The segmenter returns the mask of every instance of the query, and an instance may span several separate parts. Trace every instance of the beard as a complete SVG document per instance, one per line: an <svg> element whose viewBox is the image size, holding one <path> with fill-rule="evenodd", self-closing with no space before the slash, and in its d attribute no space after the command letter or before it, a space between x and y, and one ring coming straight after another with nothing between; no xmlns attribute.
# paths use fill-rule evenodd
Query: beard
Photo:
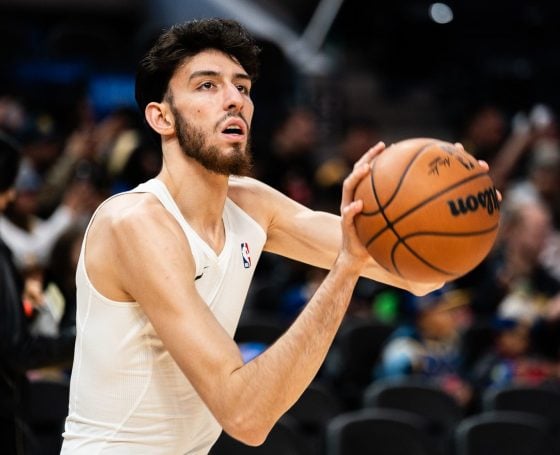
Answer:
<svg viewBox="0 0 560 455"><path fill-rule="evenodd" d="M250 175L252 167L252 160L250 149L249 136L245 147L240 143L234 143L232 146L232 153L226 155L222 153L219 147L211 144L207 144L204 132L187 121L178 111L172 103L171 105L171 111L174 117L176 128L177 139L182 150L185 155L195 160L206 169L215 173L223 175L227 175L246 176ZM224 119L216 124L216 131L220 125Z"/></svg>

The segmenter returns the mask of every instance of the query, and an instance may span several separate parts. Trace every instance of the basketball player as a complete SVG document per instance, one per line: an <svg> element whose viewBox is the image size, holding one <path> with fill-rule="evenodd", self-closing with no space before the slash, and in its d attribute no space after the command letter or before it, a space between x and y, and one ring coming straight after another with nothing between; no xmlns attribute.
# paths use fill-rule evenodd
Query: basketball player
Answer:
<svg viewBox="0 0 560 455"><path fill-rule="evenodd" d="M362 207L361 201L353 201L354 187L368 173L368 162L385 148L381 142L365 153L344 182L341 203L341 217L309 210L261 182L245 177L251 164L248 146L253 109L251 86L256 74L257 48L248 33L236 22L212 19L175 26L163 34L141 62L137 75L136 98L148 124L161 140L164 165L157 177L126 193L110 198L97 210L86 233L77 272L78 300L77 319L78 331L71 382L70 407L64 434L63 454L119 453L126 454L206 454L222 430L248 445L261 445L273 425L295 402L316 375L342 319L359 275L423 294L441 286L409 283L387 273L373 261L356 236L353 220ZM288 331L265 352L246 364L232 339L255 267L263 250L330 270L320 287Z"/></svg>

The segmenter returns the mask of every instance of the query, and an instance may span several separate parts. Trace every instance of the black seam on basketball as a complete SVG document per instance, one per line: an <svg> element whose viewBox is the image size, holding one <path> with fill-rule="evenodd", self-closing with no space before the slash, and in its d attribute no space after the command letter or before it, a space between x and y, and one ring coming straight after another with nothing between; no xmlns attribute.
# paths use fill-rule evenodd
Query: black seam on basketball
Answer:
<svg viewBox="0 0 560 455"><path fill-rule="evenodd" d="M498 222L492 226L488 228L477 231L457 232L449 232L427 231L418 231L407 235L401 238L403 242L408 239L412 237L419 236L431 236L429 235L444 237L442 236L451 237L465 237L482 235L490 233L494 231L499 227Z"/></svg>
<svg viewBox="0 0 560 455"><path fill-rule="evenodd" d="M402 277L403 276L398 267L395 260L395 254L397 247L401 244L405 246L410 253L427 266L440 273L450 276L455 276L457 273L452 273L439 268L430 263L419 255L404 242L399 239L394 245L391 251L391 262L397 274Z"/></svg>
<svg viewBox="0 0 560 455"><path fill-rule="evenodd" d="M487 172L484 171L477 174L472 175L445 188L434 194L395 218L393 221L389 221L385 215L384 211L381 212L387 224L377 233L372 236L366 243L366 248L381 235L390 229L400 241L400 235L395 231L394 225L401 221L409 215L423 206L444 195L444 194L465 183L488 175Z"/></svg>
<svg viewBox="0 0 560 455"><path fill-rule="evenodd" d="M379 209L375 211L369 212L361 212L362 215L367 216L373 216L381 213L387 222L387 220L383 213L385 208L386 209L395 198L407 174L411 167L414 162L425 149L434 144L432 142L422 146L411 159L405 168L401 175L399 182L395 188L394 193L390 196L385 205L381 205L378 197L374 180L374 169L376 162L376 160L373 161L371 166L370 179L372 191Z"/></svg>
<svg viewBox="0 0 560 455"><path fill-rule="evenodd" d="M475 231L451 233L449 232L427 231L423 232L416 232L407 235L399 239L394 245L391 252L391 262L396 272L401 276L402 276L398 268L394 256L397 248L401 243L413 255L427 266L443 274L451 276L455 276L457 273L448 272L434 265L426 260L407 244L405 241L413 237L433 235L451 237L469 237L487 234L493 232L500 226L497 223L491 227L483 230Z"/></svg>

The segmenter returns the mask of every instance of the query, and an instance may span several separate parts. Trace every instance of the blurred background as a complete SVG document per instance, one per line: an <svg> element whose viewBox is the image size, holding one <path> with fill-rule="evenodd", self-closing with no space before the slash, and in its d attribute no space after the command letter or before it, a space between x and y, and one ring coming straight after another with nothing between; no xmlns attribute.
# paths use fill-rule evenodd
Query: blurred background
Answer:
<svg viewBox="0 0 560 455"><path fill-rule="evenodd" d="M132 102L132 78L136 62L157 32L175 22L188 18L210 16L232 17L241 21L257 35L263 46L263 77L255 89L260 122L280 115L285 104L311 103L324 122L332 122L330 134L320 136L326 141L341 128L340 116L374 116L390 136L402 138L409 135L435 133L451 135L467 111L477 104L495 102L511 113L545 102L556 107L560 101L556 87L559 71L557 60L559 4L553 1L448 1L444 3L416 0L400 0L392 2L363 2L355 0L195 0L183 1L161 0L1 0L0 30L4 39L0 50L2 91L24 93L27 102L37 106L47 105L61 116L68 115L73 101L87 95L100 116L116 105Z"/></svg>
<svg viewBox="0 0 560 455"><path fill-rule="evenodd" d="M321 371L296 406L281 420L262 449L247 449L223 436L214 450L214 454L276 453L333 455L369 453L458 455L560 453L560 404L560 358L560 151L558 129L560 63L560 3L553 1L492 0L393 1L329 0L0 0L0 130L17 138L25 158L16 182L17 198L0 218L0 237L12 251L22 282L35 284L40 290L39 304L26 308L26 323L32 336L59 337L75 332L75 267L84 229L94 209L104 198L151 178L158 172L162 154L147 137L133 99L136 63L163 29L188 19L225 16L241 21L257 38L262 50L261 74L252 92L256 107L252 134L255 176L311 207L337 213L342 182L356 159L379 139L389 143L419 135L461 142L473 155L490 163L492 178L504 196L500 234L493 250L478 268L422 299L380 283L360 279L345 320ZM235 338L247 360L260 353L288 327L324 277L325 272L264 253ZM32 453L57 453L66 409L71 354L64 365L27 369L26 416L35 445ZM490 453L476 437L478 425L492 431ZM537 452L514 452L523 446L544 448Z"/></svg>

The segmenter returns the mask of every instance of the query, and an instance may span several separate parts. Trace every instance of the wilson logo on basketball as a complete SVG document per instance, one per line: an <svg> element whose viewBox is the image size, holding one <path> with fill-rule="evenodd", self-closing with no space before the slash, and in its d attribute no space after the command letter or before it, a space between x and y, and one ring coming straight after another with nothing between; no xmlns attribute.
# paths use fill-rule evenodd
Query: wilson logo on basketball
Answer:
<svg viewBox="0 0 560 455"><path fill-rule="evenodd" d="M452 216L457 216L464 215L470 212L475 212L481 209L486 210L490 216L491 215L500 209L496 190L493 186L483 191L479 192L475 195L469 195L466 197L448 201L447 202Z"/></svg>

